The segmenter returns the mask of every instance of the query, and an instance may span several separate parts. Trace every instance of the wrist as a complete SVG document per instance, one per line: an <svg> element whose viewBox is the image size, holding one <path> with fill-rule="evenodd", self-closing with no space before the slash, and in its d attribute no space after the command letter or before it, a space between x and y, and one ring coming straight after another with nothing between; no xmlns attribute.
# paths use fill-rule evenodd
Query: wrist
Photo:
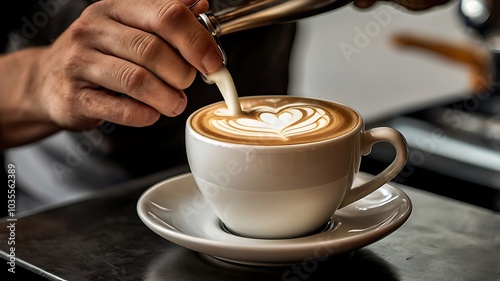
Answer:
<svg viewBox="0 0 500 281"><path fill-rule="evenodd" d="M0 92L0 98L2 102L0 105L0 135L3 137L0 140L0 149L3 149L30 143L50 135L61 129L51 120L46 108L47 101L43 100L41 92L43 79L40 75L44 72L39 69L40 62L40 58L43 57L44 48L31 48L0 56L0 87L3 89Z"/></svg>

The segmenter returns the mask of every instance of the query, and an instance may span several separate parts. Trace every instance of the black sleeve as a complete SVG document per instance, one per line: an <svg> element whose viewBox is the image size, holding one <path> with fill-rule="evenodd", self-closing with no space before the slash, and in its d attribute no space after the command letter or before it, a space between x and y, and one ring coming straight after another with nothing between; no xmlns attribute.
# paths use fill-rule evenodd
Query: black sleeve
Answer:
<svg viewBox="0 0 500 281"><path fill-rule="evenodd" d="M23 21L23 18L33 13L34 6L36 5L37 1L33 0L7 0L2 3L3 8L0 8L0 17L2 21L0 25L0 39L1 53L8 41L8 34L16 27L21 25Z"/></svg>
<svg viewBox="0 0 500 281"><path fill-rule="evenodd" d="M3 21L0 25L0 52L8 52L32 46L38 46L50 44L54 40L77 18L86 7L97 0L75 0L67 1L45 0L5 0L3 8L0 8L0 17ZM9 8L4 8L10 6Z"/></svg>

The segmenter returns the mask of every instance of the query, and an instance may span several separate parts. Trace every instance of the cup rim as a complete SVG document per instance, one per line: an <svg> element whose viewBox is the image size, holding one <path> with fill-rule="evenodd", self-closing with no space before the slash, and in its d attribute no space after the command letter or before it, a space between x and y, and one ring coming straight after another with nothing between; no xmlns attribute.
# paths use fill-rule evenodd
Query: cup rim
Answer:
<svg viewBox="0 0 500 281"><path fill-rule="evenodd" d="M284 149L289 149L293 147L303 147L312 145L316 145L324 143L328 143L341 140L351 136L351 135L361 131L364 129L364 120L361 114L355 109L341 103L319 98L284 95L257 95L255 96L247 96L239 97L239 99L268 98L274 98L293 97L313 101L317 101L329 103L342 107L355 113L358 117L358 122L346 133L342 135L326 139L313 141L304 143L286 144L280 144L266 145L260 144L238 143L220 140L215 139L204 135L198 132L192 127L191 122L192 118L200 111L215 104L224 103L225 101L223 100L203 106L190 114L186 122L186 129L198 139L202 139L206 142L221 146L242 147L262 148L271 149L269 148ZM187 133L185 137L189 137Z"/></svg>

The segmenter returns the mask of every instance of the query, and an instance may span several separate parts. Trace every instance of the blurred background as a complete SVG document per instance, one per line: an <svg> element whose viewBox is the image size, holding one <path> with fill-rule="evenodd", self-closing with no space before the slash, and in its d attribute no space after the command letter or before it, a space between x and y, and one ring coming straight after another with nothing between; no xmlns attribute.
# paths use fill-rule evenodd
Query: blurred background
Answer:
<svg viewBox="0 0 500 281"><path fill-rule="evenodd" d="M436 55L417 50L409 50L396 47L390 38L401 33L413 33L449 41L453 45L475 40L460 19L457 11L459 2L455 0L452 5L448 5L421 12L404 12L386 4L379 4L367 12L348 5L338 10L299 21L297 42L294 51L290 89L292 94L309 96L333 100L354 107L369 121L448 98L465 95L469 87L468 70L467 66L452 62ZM362 41L367 38L366 43Z"/></svg>
<svg viewBox="0 0 500 281"><path fill-rule="evenodd" d="M500 49L493 44L498 42L497 34L500 30L497 16L500 12L499 2L485 0L463 0L422 12L405 12L388 4L380 4L367 12L359 10L349 5L333 12L299 21L297 43L293 53L290 94L332 100L356 108L364 117L368 128L378 126L391 126L402 132L408 140L410 152L407 166L394 181L419 188L496 211L500 211L500 96L497 89L498 81L495 60ZM392 148L383 144L376 144L372 153L362 162L362 170L371 173L376 173L393 158Z"/></svg>

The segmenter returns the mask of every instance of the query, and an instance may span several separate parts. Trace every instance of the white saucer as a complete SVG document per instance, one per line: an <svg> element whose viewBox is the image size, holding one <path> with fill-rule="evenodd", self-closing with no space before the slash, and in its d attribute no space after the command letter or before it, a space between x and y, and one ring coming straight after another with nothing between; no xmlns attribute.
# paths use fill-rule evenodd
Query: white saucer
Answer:
<svg viewBox="0 0 500 281"><path fill-rule="evenodd" d="M146 190L138 201L137 210L140 219L153 231L167 240L189 249L225 260L243 264L264 265L280 265L303 262L308 259L323 260L330 256L348 252L363 247L381 239L394 231L404 223L410 215L412 207L410 199L404 192L390 185L385 185L366 197L336 212L326 229L312 235L293 239L254 239L234 235L223 230L221 222L209 207L199 191L191 174L187 173L161 182ZM368 180L366 175L358 175L357 183Z"/></svg>

